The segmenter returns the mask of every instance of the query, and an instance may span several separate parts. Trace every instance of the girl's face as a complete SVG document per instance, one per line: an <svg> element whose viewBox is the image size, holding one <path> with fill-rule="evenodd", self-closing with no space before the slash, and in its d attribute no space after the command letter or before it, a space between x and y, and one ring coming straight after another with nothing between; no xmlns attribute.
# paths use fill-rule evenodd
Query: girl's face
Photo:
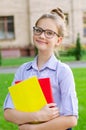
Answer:
<svg viewBox="0 0 86 130"><path fill-rule="evenodd" d="M41 29L42 32L43 31L40 35L36 35L36 32L34 32L33 36L33 40L35 45L38 49L40 51L47 51L51 52L49 51L53 52L53 51L55 47L55 46L59 45L61 41L60 38L59 36L58 38L58 32L56 23L54 22L55 21L49 18L45 18L43 19L42 19L38 22L37 27L40 27L38 29ZM52 35L52 30L54 33L53 37ZM51 37L49 37L46 35L51 35ZM38 32L39 34L40 32L39 33L40 30L37 30ZM45 33L45 30L49 30L47 31Z"/></svg>

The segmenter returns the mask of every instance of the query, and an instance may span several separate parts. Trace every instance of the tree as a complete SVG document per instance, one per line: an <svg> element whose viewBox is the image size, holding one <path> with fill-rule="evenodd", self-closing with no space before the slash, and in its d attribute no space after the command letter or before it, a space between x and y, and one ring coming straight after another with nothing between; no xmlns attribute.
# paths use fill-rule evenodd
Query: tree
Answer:
<svg viewBox="0 0 86 130"><path fill-rule="evenodd" d="M75 56L76 60L80 60L81 58L81 45L80 38L80 34L78 32L76 42L75 52Z"/></svg>

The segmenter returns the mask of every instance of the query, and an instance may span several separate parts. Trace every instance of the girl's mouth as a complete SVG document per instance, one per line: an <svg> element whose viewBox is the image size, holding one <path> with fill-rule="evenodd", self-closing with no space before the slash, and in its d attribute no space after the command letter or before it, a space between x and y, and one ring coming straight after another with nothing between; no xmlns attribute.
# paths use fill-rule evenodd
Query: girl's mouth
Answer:
<svg viewBox="0 0 86 130"><path fill-rule="evenodd" d="M37 43L42 44L49 44L47 42L40 40L36 40Z"/></svg>

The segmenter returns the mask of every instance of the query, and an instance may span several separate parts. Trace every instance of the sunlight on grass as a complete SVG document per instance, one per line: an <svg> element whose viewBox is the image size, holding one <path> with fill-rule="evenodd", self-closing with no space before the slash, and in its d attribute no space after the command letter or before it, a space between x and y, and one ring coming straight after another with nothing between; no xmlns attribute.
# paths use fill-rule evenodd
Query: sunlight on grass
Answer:
<svg viewBox="0 0 86 130"><path fill-rule="evenodd" d="M74 77L75 77L76 87L78 97L79 103L79 118L77 127L74 128L74 130L86 130L86 124L85 120L86 116L86 107L85 109L86 105L86 101L85 103L86 95L86 68L76 68L78 69L73 69Z"/></svg>

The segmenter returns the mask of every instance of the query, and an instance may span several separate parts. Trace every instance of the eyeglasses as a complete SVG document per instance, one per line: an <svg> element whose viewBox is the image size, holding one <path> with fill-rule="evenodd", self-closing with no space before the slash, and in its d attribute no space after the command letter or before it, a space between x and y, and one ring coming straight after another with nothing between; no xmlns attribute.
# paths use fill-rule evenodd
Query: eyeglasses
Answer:
<svg viewBox="0 0 86 130"><path fill-rule="evenodd" d="M51 30L46 29L48 30L43 30L42 28L38 27L34 26L36 27L33 27L33 31L34 35L40 36L44 31L44 34L46 38L50 39L54 37L56 34L59 38L60 37L59 34L58 34L55 32Z"/></svg>

